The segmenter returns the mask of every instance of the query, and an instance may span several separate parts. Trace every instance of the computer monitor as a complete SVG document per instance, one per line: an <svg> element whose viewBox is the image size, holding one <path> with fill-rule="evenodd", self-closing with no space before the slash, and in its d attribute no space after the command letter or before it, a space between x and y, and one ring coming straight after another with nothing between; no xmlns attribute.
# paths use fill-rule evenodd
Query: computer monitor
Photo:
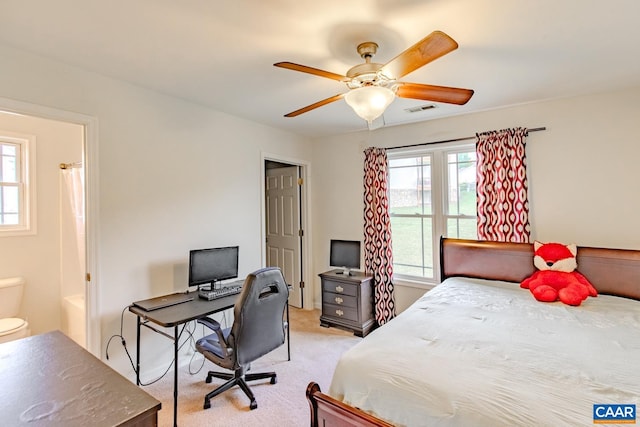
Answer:
<svg viewBox="0 0 640 427"><path fill-rule="evenodd" d="M193 286L210 285L210 290L220 285L220 281L238 277L238 262L239 246L225 247L191 250L189 257L189 277L188 282L189 286Z"/></svg>
<svg viewBox="0 0 640 427"><path fill-rule="evenodd" d="M330 266L336 268L341 268L344 270L340 273L348 275L350 274L349 269L360 269L360 241L342 240L330 240Z"/></svg>

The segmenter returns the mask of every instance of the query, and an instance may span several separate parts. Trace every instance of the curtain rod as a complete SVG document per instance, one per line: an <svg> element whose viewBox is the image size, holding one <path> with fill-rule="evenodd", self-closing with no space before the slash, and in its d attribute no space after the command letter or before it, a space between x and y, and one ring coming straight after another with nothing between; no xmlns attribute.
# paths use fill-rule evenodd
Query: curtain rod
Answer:
<svg viewBox="0 0 640 427"><path fill-rule="evenodd" d="M82 167L82 163L80 160L79 162L67 163L60 163L59 166L60 169L64 169L77 168Z"/></svg>
<svg viewBox="0 0 640 427"><path fill-rule="evenodd" d="M468 140L471 140L476 138L474 135L469 137L464 137L453 139L437 141L423 143L408 145L393 147L386 148L387 151L392 150L406 148L422 146L427 145L438 144ZM539 127L537 128L527 129L527 133L532 132L542 131L546 130L546 127Z"/></svg>

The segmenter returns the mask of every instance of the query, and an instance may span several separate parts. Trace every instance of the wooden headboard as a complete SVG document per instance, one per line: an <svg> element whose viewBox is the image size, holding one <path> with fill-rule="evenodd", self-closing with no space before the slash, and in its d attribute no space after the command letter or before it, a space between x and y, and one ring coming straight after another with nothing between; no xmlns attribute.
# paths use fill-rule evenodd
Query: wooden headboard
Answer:
<svg viewBox="0 0 640 427"><path fill-rule="evenodd" d="M441 238L440 249L441 281L449 277L459 276L506 281L518 283L535 272L533 244L523 243L511 243ZM599 293L620 296L640 300L640 251L636 250L578 247L577 259L578 271L587 277Z"/></svg>

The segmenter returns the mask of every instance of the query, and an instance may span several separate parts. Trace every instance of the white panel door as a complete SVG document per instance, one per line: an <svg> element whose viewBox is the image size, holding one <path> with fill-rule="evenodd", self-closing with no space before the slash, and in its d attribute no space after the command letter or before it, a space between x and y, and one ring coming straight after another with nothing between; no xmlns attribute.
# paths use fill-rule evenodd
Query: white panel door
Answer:
<svg viewBox="0 0 640 427"><path fill-rule="evenodd" d="M300 193L298 183L299 174L297 165L283 168L266 169L266 188L266 244L267 266L275 266L280 267L287 283L292 286L289 301L291 306L302 308L302 294L300 286L301 278L301 238L299 234L300 226Z"/></svg>

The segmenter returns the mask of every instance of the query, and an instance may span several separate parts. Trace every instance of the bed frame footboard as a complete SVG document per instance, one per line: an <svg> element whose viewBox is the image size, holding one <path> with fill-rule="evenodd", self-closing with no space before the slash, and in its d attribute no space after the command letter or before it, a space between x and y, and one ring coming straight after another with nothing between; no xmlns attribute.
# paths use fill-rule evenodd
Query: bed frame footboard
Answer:
<svg viewBox="0 0 640 427"><path fill-rule="evenodd" d="M349 426L360 427L393 427L393 425L377 418L357 408L352 407L341 402L321 392L319 385L312 381L307 388L306 395L309 402L311 415L311 427Z"/></svg>

